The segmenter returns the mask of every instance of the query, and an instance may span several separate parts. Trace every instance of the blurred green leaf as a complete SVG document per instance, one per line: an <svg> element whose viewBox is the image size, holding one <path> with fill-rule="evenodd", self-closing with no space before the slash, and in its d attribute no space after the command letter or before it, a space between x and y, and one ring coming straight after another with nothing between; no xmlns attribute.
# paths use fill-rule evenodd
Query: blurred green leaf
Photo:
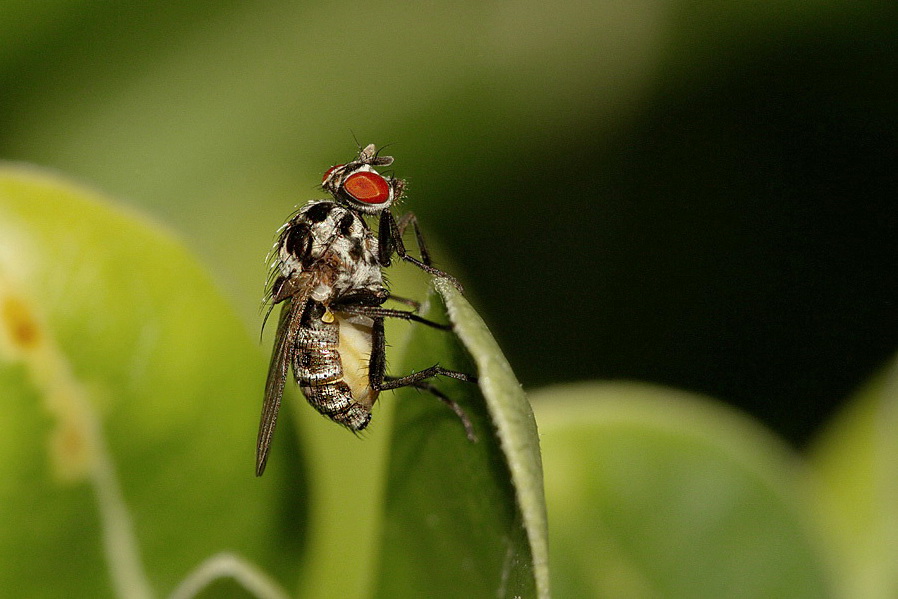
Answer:
<svg viewBox="0 0 898 599"><path fill-rule="evenodd" d="M542 439L551 532L552 585L557 597L662 598L818 598L832 596L807 507L805 476L799 461L772 436L747 419L695 395L643 384L599 383L550 388L532 395Z"/></svg>
<svg viewBox="0 0 898 599"><path fill-rule="evenodd" d="M474 385L452 380L441 380L438 387L461 405L473 423L479 441L470 443L457 416L436 398L412 389L402 390L395 415L391 458L385 502L385 516L377 597L548 597L547 538L539 443L535 423L527 399L487 328L464 298L443 279L434 282L445 302L458 335L476 362L483 397ZM419 370L439 361L444 366L468 372L476 371L452 334L417 326L413 331L396 374ZM428 316L438 320L442 311L432 306Z"/></svg>
<svg viewBox="0 0 898 599"><path fill-rule="evenodd" d="M21 166L0 167L0 387L2 391L0 449L0 587L6 597L145 597L170 592L185 574L214 553L230 551L262 565L282 580L295 585L304 533L305 509L299 456L279 455L262 481L253 477L253 453L265 358L205 272L175 239L146 219L113 207L109 200L48 173Z"/></svg>
<svg viewBox="0 0 898 599"><path fill-rule="evenodd" d="M841 567L840 578L845 584L840 593L845 597L862 597L866 599L891 598L898 595L898 577L895 566L898 561L898 434L898 362L894 362L856 395L818 440L811 457L818 475L820 515L834 544L837 558L834 563Z"/></svg>

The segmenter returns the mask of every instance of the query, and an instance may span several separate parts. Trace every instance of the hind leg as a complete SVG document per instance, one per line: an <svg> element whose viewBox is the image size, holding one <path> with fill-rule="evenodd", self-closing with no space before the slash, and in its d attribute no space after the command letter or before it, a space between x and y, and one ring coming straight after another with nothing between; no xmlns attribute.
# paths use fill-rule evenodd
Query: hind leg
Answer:
<svg viewBox="0 0 898 599"><path fill-rule="evenodd" d="M369 365L369 377L371 387L378 391L408 387L414 387L432 394L453 410L460 420L470 441L475 443L477 439L471 422L464 410L453 400L435 387L428 379L438 376L445 376L472 383L477 383L476 377L456 371L446 369L438 365L401 377L394 377L385 375L385 343L383 316L375 316L372 331L372 350Z"/></svg>

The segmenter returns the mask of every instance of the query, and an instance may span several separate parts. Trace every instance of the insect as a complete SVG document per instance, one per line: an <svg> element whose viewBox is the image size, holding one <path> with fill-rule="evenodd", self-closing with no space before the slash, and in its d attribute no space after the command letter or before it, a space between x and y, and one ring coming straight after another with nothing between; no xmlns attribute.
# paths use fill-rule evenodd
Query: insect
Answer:
<svg viewBox="0 0 898 599"><path fill-rule="evenodd" d="M458 415L470 440L476 440L470 420L457 403L430 384L429 379L439 375L476 383L474 376L435 366L399 378L385 375L385 355L384 318L398 318L445 330L452 328L423 318L411 311L386 308L381 305L390 298L415 306L413 301L392 297L384 282L382 269L390 265L394 254L433 275L447 278L460 289L456 279L433 266L414 214L407 213L397 222L389 208L402 197L406 181L380 174L373 168L392 165L393 157L379 156L373 143L362 149L354 161L330 168L323 176L322 186L334 199L311 201L301 208L281 229L273 251L272 272L266 299L272 306L283 303L268 373L257 443L256 475L264 473L289 368L293 369L294 376L308 402L323 415L355 432L365 429L371 419L371 409L381 391L410 385L435 395ZM408 254L401 237L409 225L413 226L420 253L420 260ZM378 216L378 230L376 236L365 221L365 216Z"/></svg>

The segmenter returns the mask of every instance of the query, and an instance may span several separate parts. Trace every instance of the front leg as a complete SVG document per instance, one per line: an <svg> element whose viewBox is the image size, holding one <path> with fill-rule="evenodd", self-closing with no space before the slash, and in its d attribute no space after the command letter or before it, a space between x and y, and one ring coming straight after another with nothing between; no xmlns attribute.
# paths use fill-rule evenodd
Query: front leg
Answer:
<svg viewBox="0 0 898 599"><path fill-rule="evenodd" d="M431 265L431 259L428 251L416 217L413 212L406 212L399 220L397 226L398 234L400 238L404 235L406 229L409 224L413 225L414 230L421 257L421 262L429 266Z"/></svg>
<svg viewBox="0 0 898 599"><path fill-rule="evenodd" d="M402 259L411 263L434 276L445 278L460 291L464 290L456 279L447 273L430 265L430 259L416 220L414 216L410 214L403 217L401 229L391 212L385 210L381 213L378 232L379 252L379 261L382 267L388 267L391 263L392 256L394 252ZM414 224L417 238L423 261L409 255L403 243L402 236L404 229L412 220Z"/></svg>

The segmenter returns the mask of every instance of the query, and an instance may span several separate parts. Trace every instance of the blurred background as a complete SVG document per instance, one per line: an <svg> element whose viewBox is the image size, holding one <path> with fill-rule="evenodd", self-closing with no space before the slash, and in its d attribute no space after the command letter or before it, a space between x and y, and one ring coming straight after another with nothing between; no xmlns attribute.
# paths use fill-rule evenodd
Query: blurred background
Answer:
<svg viewBox="0 0 898 599"><path fill-rule="evenodd" d="M525 387L585 379L641 379L714 395L755 415L800 447L845 397L898 350L898 195L897 10L894 3L833 0L758 3L669 1L517 2L171 2L142 3L59 0L36 3L9 0L0 7L0 158L53 167L133 205L173 228L208 265L255 336L267 254L276 230L297 205L322 195L315 187L326 167L352 158L358 143L390 144L396 175L410 180L406 208L417 213L439 263L458 276L498 338Z"/></svg>

